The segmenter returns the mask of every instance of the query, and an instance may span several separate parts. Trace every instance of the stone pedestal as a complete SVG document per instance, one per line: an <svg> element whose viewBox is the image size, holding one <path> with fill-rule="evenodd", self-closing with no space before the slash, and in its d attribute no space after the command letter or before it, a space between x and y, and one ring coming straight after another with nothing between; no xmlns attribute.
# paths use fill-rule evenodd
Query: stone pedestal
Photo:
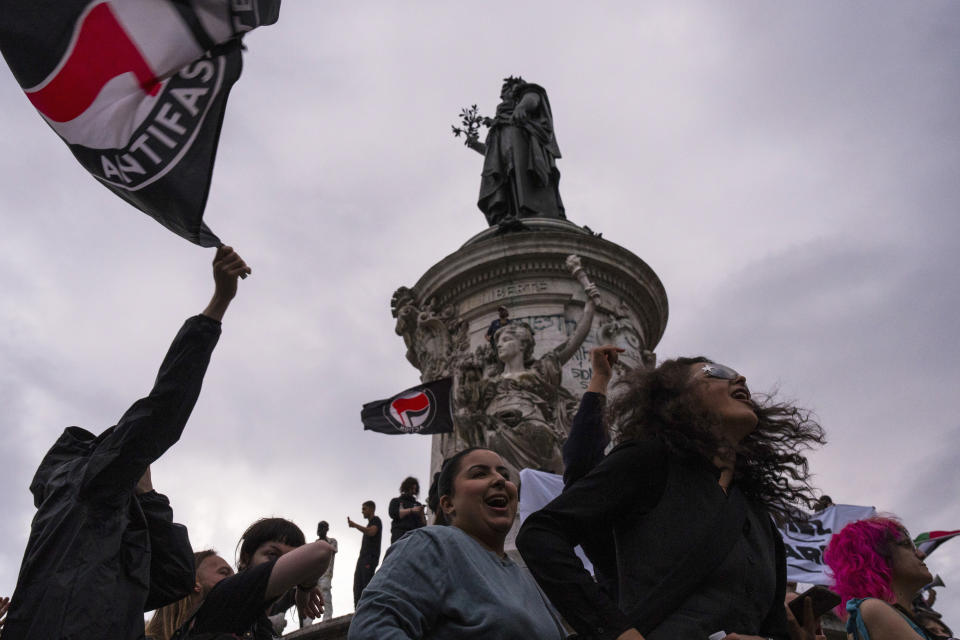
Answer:
<svg viewBox="0 0 960 640"><path fill-rule="evenodd" d="M667 296L655 272L632 252L566 221L523 219L525 230L499 234L497 228L486 229L428 270L412 288L401 287L394 296L392 306L397 322L396 332L406 340L408 361L420 370L422 382L452 375L454 383L456 433L434 437L430 476L446 456L465 446L481 443L483 430L472 425L488 401L478 397L483 382L494 378L503 367L485 335L501 304L509 309L511 321L529 324L535 341L533 361L542 359L573 337L584 314L587 298L582 281L573 275L567 263L568 256L578 255L587 279L600 290L591 327L582 344L560 368L557 394L544 404L554 404L556 424L569 424L576 401L586 388L591 375L588 353L593 346L611 343L626 349L620 361L632 368L653 362L653 351L667 324ZM487 397L497 392L487 387Z"/></svg>

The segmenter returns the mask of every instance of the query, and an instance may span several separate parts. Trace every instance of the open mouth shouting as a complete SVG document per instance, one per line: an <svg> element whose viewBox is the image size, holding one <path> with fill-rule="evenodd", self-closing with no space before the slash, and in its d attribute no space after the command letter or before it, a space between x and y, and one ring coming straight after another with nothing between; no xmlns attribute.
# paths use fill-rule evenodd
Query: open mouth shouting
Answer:
<svg viewBox="0 0 960 640"><path fill-rule="evenodd" d="M504 493L494 493L484 498L484 503L489 509L495 513L503 515L508 515L510 510L510 501L508 495Z"/></svg>

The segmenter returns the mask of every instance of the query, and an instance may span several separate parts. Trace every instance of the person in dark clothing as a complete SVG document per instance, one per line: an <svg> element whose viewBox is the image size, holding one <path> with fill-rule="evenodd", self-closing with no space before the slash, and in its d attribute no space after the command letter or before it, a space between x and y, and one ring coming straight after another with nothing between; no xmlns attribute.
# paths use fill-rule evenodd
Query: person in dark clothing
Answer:
<svg viewBox="0 0 960 640"><path fill-rule="evenodd" d="M382 534L382 524L380 518L375 515L375 503L368 500L362 504L362 516L367 519L367 526L358 524L348 517L348 526L356 529L362 533L363 537L355 571L353 590L355 607L359 601L363 590L372 578L379 563Z"/></svg>
<svg viewBox="0 0 960 640"><path fill-rule="evenodd" d="M391 529L391 544L395 542L406 533L426 525L423 505L415 499L419 493L419 481L413 477L406 477L400 486L400 496L391 500L388 507L388 513L392 520Z"/></svg>
<svg viewBox="0 0 960 640"><path fill-rule="evenodd" d="M223 633L256 640L272 640L273 629L267 613L272 603L295 587L294 602L302 614L308 617L318 617L323 610L323 599L317 583L333 554L332 548L324 539L307 544L302 530L293 523L282 518L264 518L254 523L246 530L241 539L237 573L218 582L208 594L188 626L192 633Z"/></svg>
<svg viewBox="0 0 960 640"><path fill-rule="evenodd" d="M620 428L620 444L587 474L566 487L559 497L526 520L517 539L518 548L549 599L582 637L626 640L645 639L702 638L723 630L731 640L770 638L813 639L812 630L787 621L784 601L786 568L783 543L770 516L781 517L790 514L797 504L815 502L802 449L824 441L822 430L806 413L790 405L752 400L743 375L703 358L680 358L651 369L636 369L625 376L626 389L608 409L608 419ZM617 603L585 572L572 549L596 531L611 530L615 543L619 594Z"/></svg>
<svg viewBox="0 0 960 640"><path fill-rule="evenodd" d="M0 634L2 634L2 630L5 622L7 612L9 608L10 598L8 597L0 598Z"/></svg>
<svg viewBox="0 0 960 640"><path fill-rule="evenodd" d="M146 626L145 634L149 640L171 640L177 630L183 626L194 613L212 588L221 580L235 574L231 566L211 548L193 553L196 569L196 581L190 595L156 610Z"/></svg>
<svg viewBox="0 0 960 640"><path fill-rule="evenodd" d="M2 597L0 600L0 632L1 634L5 621L7 612L9 608L10 598L8 597Z"/></svg>
<svg viewBox="0 0 960 640"><path fill-rule="evenodd" d="M496 351L496 344L495 335L499 329L511 323L509 316L509 310L504 306L498 306L498 318L494 319L489 326L486 335L487 339L494 351Z"/></svg>
<svg viewBox="0 0 960 640"><path fill-rule="evenodd" d="M592 374L586 391L583 395L562 452L564 467L563 477L565 490L595 467L603 458L610 441L609 431L602 418L608 387L619 355L624 349L609 345L590 350ZM611 529L594 530L582 540L581 546L594 568L594 576L598 584L613 602L618 600L615 543Z"/></svg>
<svg viewBox="0 0 960 640"><path fill-rule="evenodd" d="M153 490L149 468L180 437L196 401L209 360L220 334L221 320L237 290L237 277L251 271L231 247L220 247L212 263L216 291L204 312L187 320L169 348L150 394L130 407L117 424L97 436L79 427L68 427L41 461L30 487L37 508L3 634L4 640L79 638L140 639L144 634L143 613L186 597L194 585L194 559L186 528L174 522L167 498Z"/></svg>

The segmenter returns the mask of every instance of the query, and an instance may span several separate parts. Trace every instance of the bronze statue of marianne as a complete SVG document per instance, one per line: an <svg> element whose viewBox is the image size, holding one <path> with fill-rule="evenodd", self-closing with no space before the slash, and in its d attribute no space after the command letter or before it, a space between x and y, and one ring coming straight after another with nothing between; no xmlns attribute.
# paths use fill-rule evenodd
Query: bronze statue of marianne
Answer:
<svg viewBox="0 0 960 640"><path fill-rule="evenodd" d="M481 180L478 206L485 215L490 226L515 224L519 218L539 218L566 219L558 187L560 175L555 162L561 155L555 136L551 109L546 91L538 85L525 82L522 78L510 76L503 82L500 101L494 118L482 118L482 123L490 128L483 144L476 135L467 135L466 145L485 156Z"/></svg>

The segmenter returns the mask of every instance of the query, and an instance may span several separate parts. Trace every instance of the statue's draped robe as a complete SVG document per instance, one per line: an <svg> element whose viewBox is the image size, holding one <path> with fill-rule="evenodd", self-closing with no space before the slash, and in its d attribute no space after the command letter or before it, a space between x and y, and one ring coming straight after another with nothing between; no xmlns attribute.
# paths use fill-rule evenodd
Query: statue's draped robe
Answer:
<svg viewBox="0 0 960 640"><path fill-rule="evenodd" d="M484 213L491 227L512 218L528 218L532 217L566 219L558 187L560 175L555 162L561 155L554 133L552 114L547 94L543 88L534 84L522 84L514 93L514 99L506 99L498 105L495 120L487 135L485 159L482 173L478 206ZM527 114L528 118L520 127L512 123L512 117L515 105L528 93L536 93L540 98L538 107Z"/></svg>
<svg viewBox="0 0 960 640"><path fill-rule="evenodd" d="M516 376L501 375L485 380L483 391L484 413L488 416L485 437L486 446L499 453L516 477L523 468L562 473L563 467L561 448L569 431L569 412L575 401L561 384L562 366L554 350L533 363L531 368Z"/></svg>

